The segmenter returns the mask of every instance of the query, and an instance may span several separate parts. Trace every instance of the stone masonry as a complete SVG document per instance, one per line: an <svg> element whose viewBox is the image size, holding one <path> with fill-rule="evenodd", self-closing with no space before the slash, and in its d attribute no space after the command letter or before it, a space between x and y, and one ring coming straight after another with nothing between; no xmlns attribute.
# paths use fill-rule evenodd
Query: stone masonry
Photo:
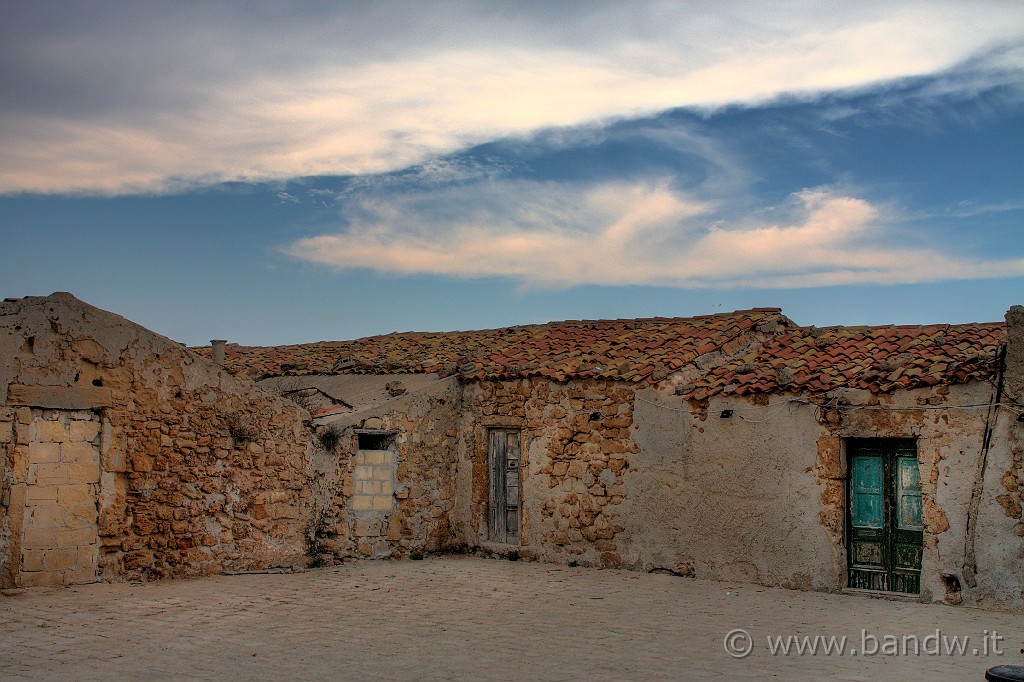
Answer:
<svg viewBox="0 0 1024 682"><path fill-rule="evenodd" d="M308 484L312 435L304 425L308 415L300 408L228 374L182 346L113 315L84 304L68 294L0 303L0 558L3 586L76 583L130 577L178 577L306 563L305 535L311 496Z"/></svg>

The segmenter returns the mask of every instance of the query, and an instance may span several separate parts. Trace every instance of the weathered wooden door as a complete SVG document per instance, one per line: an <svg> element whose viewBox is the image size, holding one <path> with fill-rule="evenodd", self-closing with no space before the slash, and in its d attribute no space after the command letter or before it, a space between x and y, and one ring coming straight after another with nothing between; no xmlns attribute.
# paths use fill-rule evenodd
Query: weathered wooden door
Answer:
<svg viewBox="0 0 1024 682"><path fill-rule="evenodd" d="M489 496L488 535L490 540L503 543L519 544L520 516L520 461L521 457L520 434L519 430L494 429L489 431L488 452L489 480Z"/></svg>
<svg viewBox="0 0 1024 682"><path fill-rule="evenodd" d="M849 564L848 583L849 587L914 594L919 593L923 535L921 490L915 440L909 439L850 439L847 450L850 467L848 499L848 550Z"/></svg>

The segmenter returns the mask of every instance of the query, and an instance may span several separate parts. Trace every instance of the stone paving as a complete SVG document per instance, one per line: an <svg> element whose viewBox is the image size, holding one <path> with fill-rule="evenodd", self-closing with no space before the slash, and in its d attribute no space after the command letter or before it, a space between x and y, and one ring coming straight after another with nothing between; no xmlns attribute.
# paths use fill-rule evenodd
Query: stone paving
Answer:
<svg viewBox="0 0 1024 682"><path fill-rule="evenodd" d="M885 600L859 595L809 593L616 570L600 570L466 557L445 557L414 561L359 561L303 573L228 576L144 584L98 584L64 588L35 588L0 597L0 677L5 679L152 680L335 679L460 680L511 679L568 680L709 679L982 680L988 666L1024 663L1024 615ZM845 653L771 655L767 636L847 636ZM725 634L739 627L751 635L753 650L741 659L725 652ZM971 637L965 654L926 654L940 637ZM913 656L913 639L906 640L907 652L885 653L893 642L885 637L916 636L922 653ZM730 642L742 652L747 641L737 633Z"/></svg>

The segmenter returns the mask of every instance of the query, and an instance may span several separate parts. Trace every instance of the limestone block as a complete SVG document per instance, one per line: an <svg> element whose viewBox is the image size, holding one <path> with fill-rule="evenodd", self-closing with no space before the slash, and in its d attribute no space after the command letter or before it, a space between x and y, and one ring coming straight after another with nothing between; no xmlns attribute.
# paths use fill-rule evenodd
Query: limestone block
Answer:
<svg viewBox="0 0 1024 682"><path fill-rule="evenodd" d="M35 441L28 444L28 454L30 462L35 463L57 463L61 461L61 447L60 443L54 442L45 442Z"/></svg>
<svg viewBox="0 0 1024 682"><path fill-rule="evenodd" d="M78 547L78 559L74 568L66 574L66 578L69 583L79 584L84 583L93 583L96 579L96 567L99 563L99 554L98 549L94 546Z"/></svg>
<svg viewBox="0 0 1024 682"><path fill-rule="evenodd" d="M392 477L392 470L388 467L373 467L373 473L372 478L376 480L383 481L390 481Z"/></svg>
<svg viewBox="0 0 1024 682"><path fill-rule="evenodd" d="M100 473L98 463L94 462L89 463L82 463L70 464L68 467L68 481L72 483L87 484L99 483Z"/></svg>
<svg viewBox="0 0 1024 682"><path fill-rule="evenodd" d="M58 549L43 550L43 562L47 571L60 571L71 570L76 566L77 560L77 550L74 548L62 548Z"/></svg>
<svg viewBox="0 0 1024 682"><path fill-rule="evenodd" d="M356 495L352 497L352 509L358 511L365 511L372 510L374 497L369 495Z"/></svg>
<svg viewBox="0 0 1024 682"><path fill-rule="evenodd" d="M61 572L56 572L40 571L38 572L28 572L20 574L19 579L20 585L24 587L60 587L64 585L63 576Z"/></svg>
<svg viewBox="0 0 1024 682"><path fill-rule="evenodd" d="M95 505L95 497L92 488L87 484L72 484L57 486L57 499L61 505L71 507L86 504Z"/></svg>
<svg viewBox="0 0 1024 682"><path fill-rule="evenodd" d="M63 443L68 441L68 432L60 422L45 420L36 420L33 426L34 436L34 440L40 442L50 442Z"/></svg>
<svg viewBox="0 0 1024 682"><path fill-rule="evenodd" d="M95 502L91 500L83 500L73 505L62 504L61 506L64 510L64 525L73 526L94 525L97 521L97 510Z"/></svg>
<svg viewBox="0 0 1024 682"><path fill-rule="evenodd" d="M372 497L372 509L386 511L393 509L393 497L389 495L387 496L380 495Z"/></svg>
<svg viewBox="0 0 1024 682"><path fill-rule="evenodd" d="M55 505L37 505L26 509L26 514L29 518L25 522L31 526L39 528L60 526L64 526L64 515L62 507Z"/></svg>
<svg viewBox="0 0 1024 682"><path fill-rule="evenodd" d="M44 504L55 504L58 499L58 495L59 487L55 485L30 485L25 487L25 504L29 505Z"/></svg>
<svg viewBox="0 0 1024 682"><path fill-rule="evenodd" d="M71 464L91 463L97 460L97 453L94 447L91 443L78 441L60 444L60 453L61 461Z"/></svg>
<svg viewBox="0 0 1024 682"><path fill-rule="evenodd" d="M33 526L25 529L23 537L22 546L23 550L32 549L49 549L57 546L58 542L59 527L43 527ZM40 569L26 569L29 570L42 570Z"/></svg>
<svg viewBox="0 0 1024 682"><path fill-rule="evenodd" d="M83 526L65 528L57 530L57 545L62 547L85 546L96 544L98 539L96 526L90 525L81 525Z"/></svg>
<svg viewBox="0 0 1024 682"><path fill-rule="evenodd" d="M22 560L21 571L43 571L43 549L31 549L23 548L22 555Z"/></svg>
<svg viewBox="0 0 1024 682"><path fill-rule="evenodd" d="M96 439L100 432L100 423L97 421L74 421L70 424L69 433L69 437L72 442L82 442L91 443Z"/></svg>

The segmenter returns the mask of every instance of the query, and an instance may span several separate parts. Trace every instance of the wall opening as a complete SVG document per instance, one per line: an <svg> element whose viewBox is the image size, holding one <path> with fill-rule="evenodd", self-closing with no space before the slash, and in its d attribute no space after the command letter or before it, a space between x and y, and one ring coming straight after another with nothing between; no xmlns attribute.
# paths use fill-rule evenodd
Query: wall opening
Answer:
<svg viewBox="0 0 1024 682"><path fill-rule="evenodd" d="M848 546L848 586L853 588L902 593L919 594L920 588L923 532L922 515L922 501L916 439L857 438L846 441L849 466L847 530Z"/></svg>
<svg viewBox="0 0 1024 682"><path fill-rule="evenodd" d="M375 451L384 451L392 449L395 441L396 433L392 431L357 431L357 444L358 450Z"/></svg>
<svg viewBox="0 0 1024 682"><path fill-rule="evenodd" d="M509 544L519 544L520 536L521 483L520 479L521 443L520 430L502 429L491 429L488 433L489 503L488 510L488 536L491 541Z"/></svg>

